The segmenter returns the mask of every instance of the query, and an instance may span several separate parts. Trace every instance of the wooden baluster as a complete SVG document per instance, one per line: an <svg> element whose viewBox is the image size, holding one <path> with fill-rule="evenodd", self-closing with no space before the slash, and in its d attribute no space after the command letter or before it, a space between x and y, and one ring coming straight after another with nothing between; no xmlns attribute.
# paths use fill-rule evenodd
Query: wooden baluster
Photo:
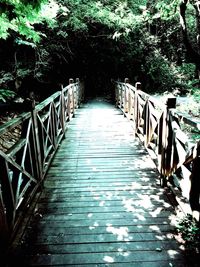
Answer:
<svg viewBox="0 0 200 267"><path fill-rule="evenodd" d="M81 102L83 102L85 98L85 86L83 81L81 81L79 87L80 85L81 98Z"/></svg>
<svg viewBox="0 0 200 267"><path fill-rule="evenodd" d="M61 122L63 134L63 140L65 137L65 126L66 120L65 105L64 90L63 90L64 88L62 84L61 87L61 93L60 100L61 110L60 108L61 112L60 111L61 115L60 113L61 118Z"/></svg>
<svg viewBox="0 0 200 267"><path fill-rule="evenodd" d="M119 108L122 109L123 107L123 95L122 88L122 84L119 78L118 80L118 84L119 98Z"/></svg>
<svg viewBox="0 0 200 267"><path fill-rule="evenodd" d="M80 82L79 78L76 78L77 87L76 88L76 108L78 108L80 106L81 98L80 86Z"/></svg>
<svg viewBox="0 0 200 267"><path fill-rule="evenodd" d="M116 98L116 107L119 107L120 109L121 105L121 92L120 79L118 78L115 87L116 85L116 93L117 91Z"/></svg>
<svg viewBox="0 0 200 267"><path fill-rule="evenodd" d="M137 90L141 90L141 84L140 82L136 82L135 87L136 91L135 89L134 104L134 115L135 131L135 135L137 132L137 130L139 126L140 115L139 112L139 103Z"/></svg>
<svg viewBox="0 0 200 267"><path fill-rule="evenodd" d="M151 126L150 117L149 105L149 101L148 98L145 104L144 115L144 125L143 129L144 139L144 143L145 147L147 147L150 141L150 124Z"/></svg>
<svg viewBox="0 0 200 267"><path fill-rule="evenodd" d="M120 102L119 95L119 86L117 81L115 84L115 106L118 107Z"/></svg>
<svg viewBox="0 0 200 267"><path fill-rule="evenodd" d="M125 97L125 91L126 89L124 83L122 83L121 87L122 85L122 110L124 114L125 117L125 104L126 106Z"/></svg>
<svg viewBox="0 0 200 267"><path fill-rule="evenodd" d="M125 78L124 83L124 112L127 113L128 113L129 109L129 99L128 94L129 96L129 90L126 84L129 83L129 79L127 78Z"/></svg>
<svg viewBox="0 0 200 267"><path fill-rule="evenodd" d="M41 140L40 139L40 135L39 131L37 117L37 113L35 109L35 102L33 99L32 104L32 108L31 113L33 128L33 153L35 156L36 164L36 168L38 177L38 180L41 180L43 177L41 154L40 140L41 142L43 141Z"/></svg>
<svg viewBox="0 0 200 267"><path fill-rule="evenodd" d="M68 112L69 120L71 120L71 114L73 109L73 105L72 92L72 86L70 86L70 88L68 90ZM74 81L71 77L69 80L69 85L73 84L74 82Z"/></svg>

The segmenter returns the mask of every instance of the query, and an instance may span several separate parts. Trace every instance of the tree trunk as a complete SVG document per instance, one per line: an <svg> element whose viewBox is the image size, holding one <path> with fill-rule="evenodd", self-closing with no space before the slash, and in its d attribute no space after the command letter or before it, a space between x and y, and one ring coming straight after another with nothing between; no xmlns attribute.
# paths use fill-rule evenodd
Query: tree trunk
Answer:
<svg viewBox="0 0 200 267"><path fill-rule="evenodd" d="M186 13L187 5L189 1L187 0L181 0L179 7L180 8L179 13L180 11L180 22L182 30L183 40L187 53L188 60L196 65L198 71L200 71L200 53L197 51L195 51L190 42L188 36L186 18ZM197 17L196 15L197 25L199 22L199 11ZM200 31L200 27L198 24L198 27L197 32ZM199 33L197 33L197 36L199 36ZM197 10L197 6L195 9ZM199 37L198 38L199 40Z"/></svg>

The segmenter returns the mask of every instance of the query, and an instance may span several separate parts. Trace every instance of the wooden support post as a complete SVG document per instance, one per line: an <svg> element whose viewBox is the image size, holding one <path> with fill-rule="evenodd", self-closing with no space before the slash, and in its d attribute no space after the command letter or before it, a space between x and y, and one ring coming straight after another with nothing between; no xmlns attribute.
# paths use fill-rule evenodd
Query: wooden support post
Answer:
<svg viewBox="0 0 200 267"><path fill-rule="evenodd" d="M73 85L74 83L74 79L70 78L69 81L70 86L71 84L70 93L70 118L72 114L72 117L74 117L75 107L75 98L74 89L74 85Z"/></svg>
<svg viewBox="0 0 200 267"><path fill-rule="evenodd" d="M137 130L139 126L139 119L140 121L139 112L139 106L138 95L137 91L140 90L141 90L141 84L140 82L136 82L135 87L136 91L135 89L134 104L134 116L135 132L136 135L137 131Z"/></svg>
<svg viewBox="0 0 200 267"><path fill-rule="evenodd" d="M43 170L42 166L41 153L40 142L39 135L40 137L39 131L37 119L37 114L35 108L35 102L33 99L32 104L32 108L31 113L33 128L33 143L34 151L36 162L37 178L40 182L41 181L43 177L42 168Z"/></svg>
<svg viewBox="0 0 200 267"><path fill-rule="evenodd" d="M60 112L61 122L63 134L63 140L65 137L65 124L66 120L65 107L65 101L63 89L64 89L63 85L61 85L61 90L60 103L61 107Z"/></svg>
<svg viewBox="0 0 200 267"><path fill-rule="evenodd" d="M200 171L200 140L196 145L194 149L193 153L195 156L195 158L192 163L192 172L190 176L191 185L189 197L190 206L192 210L192 214L195 219L199 221L200 219L200 201L199 203L200 197L200 181L199 177Z"/></svg>
<svg viewBox="0 0 200 267"><path fill-rule="evenodd" d="M120 98L119 85L117 81L115 84L115 106L118 107L119 107L120 103Z"/></svg>
<svg viewBox="0 0 200 267"><path fill-rule="evenodd" d="M73 84L74 83L74 79L72 78L69 79L69 84Z"/></svg>
<svg viewBox="0 0 200 267"><path fill-rule="evenodd" d="M81 95L80 86L80 82L79 78L76 78L76 84L77 82L76 91L76 107L77 109L80 105L81 101Z"/></svg>
<svg viewBox="0 0 200 267"><path fill-rule="evenodd" d="M13 224L13 214L15 207L15 203L10 176L8 167L8 163L6 161L3 156L0 155L0 165L1 169L0 186L0 242L1 244L1 240L7 238L9 233L12 232Z"/></svg>
<svg viewBox="0 0 200 267"><path fill-rule="evenodd" d="M127 113L128 113L129 107L129 99L128 94L129 96L129 90L126 84L127 83L129 83L129 79L127 78L125 78L124 83L125 83L124 88L124 112Z"/></svg>
<svg viewBox="0 0 200 267"><path fill-rule="evenodd" d="M7 252L9 244L10 239L11 231L9 233L9 230L7 222L6 212L5 207L3 202L3 198L2 194L1 185L0 186L0 248L1 246L0 254L1 264L3 264L3 262L5 255ZM1 175L3 175L2 172ZM2 168L2 165L1 166Z"/></svg>
<svg viewBox="0 0 200 267"><path fill-rule="evenodd" d="M144 126L143 130L144 138L144 143L145 147L148 147L148 145L150 141L150 133L151 131L150 127L151 129L150 114L149 105L149 101L148 98L145 104L144 111Z"/></svg>
<svg viewBox="0 0 200 267"><path fill-rule="evenodd" d="M73 105L72 100L72 90L71 86L68 90L67 95L68 102L67 103L67 108L68 118L69 122L71 120L71 116L72 106ZM69 85L73 84L74 82L74 81L71 77L69 80Z"/></svg>
<svg viewBox="0 0 200 267"><path fill-rule="evenodd" d="M172 130L172 128L170 124L170 117L171 113L170 109L175 108L176 108L176 98L168 98L166 102L166 109L163 114L162 122L162 126L160 127L161 133L159 133L159 137L161 138L160 145L161 143L161 150L160 148L161 156L160 163L161 183L162 186L165 186L166 182L167 182L166 179L170 172L172 167L173 156L173 152L174 134Z"/></svg>

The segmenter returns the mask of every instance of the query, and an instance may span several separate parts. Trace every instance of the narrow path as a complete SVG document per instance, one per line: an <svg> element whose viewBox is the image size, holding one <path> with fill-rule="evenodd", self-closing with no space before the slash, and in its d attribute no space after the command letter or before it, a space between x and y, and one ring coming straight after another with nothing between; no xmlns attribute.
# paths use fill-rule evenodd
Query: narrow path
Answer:
<svg viewBox="0 0 200 267"><path fill-rule="evenodd" d="M31 218L29 224L22 241L18 246L18 266L113 266L123 267L146 266L144 267L184 266L181 252L172 234L173 227L170 223L173 210L164 191L159 185L157 172L152 161L139 142L133 138L133 130L127 120L118 109L107 103L99 100L89 102L77 111L76 117L70 122L65 139L59 149L52 163L44 184L44 191L40 197L34 213ZM15 261L12 266L17 266Z"/></svg>

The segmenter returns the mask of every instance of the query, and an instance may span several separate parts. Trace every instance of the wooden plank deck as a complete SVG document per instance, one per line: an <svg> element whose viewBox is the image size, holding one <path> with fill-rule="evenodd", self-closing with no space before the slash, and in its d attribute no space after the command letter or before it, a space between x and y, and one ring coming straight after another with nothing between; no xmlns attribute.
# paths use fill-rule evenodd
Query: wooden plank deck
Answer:
<svg viewBox="0 0 200 267"><path fill-rule="evenodd" d="M152 160L139 142L134 139L132 127L118 109L107 103L100 100L95 100L87 103L77 111L76 117L69 123L69 127L66 134L66 138L58 150L45 180L43 192L40 196L23 236L15 246L16 251L9 266L53 266L106 266L131 267L184 266L182 253L172 234L173 227L170 218L173 213L173 209L164 190L159 185L158 175Z"/></svg>

